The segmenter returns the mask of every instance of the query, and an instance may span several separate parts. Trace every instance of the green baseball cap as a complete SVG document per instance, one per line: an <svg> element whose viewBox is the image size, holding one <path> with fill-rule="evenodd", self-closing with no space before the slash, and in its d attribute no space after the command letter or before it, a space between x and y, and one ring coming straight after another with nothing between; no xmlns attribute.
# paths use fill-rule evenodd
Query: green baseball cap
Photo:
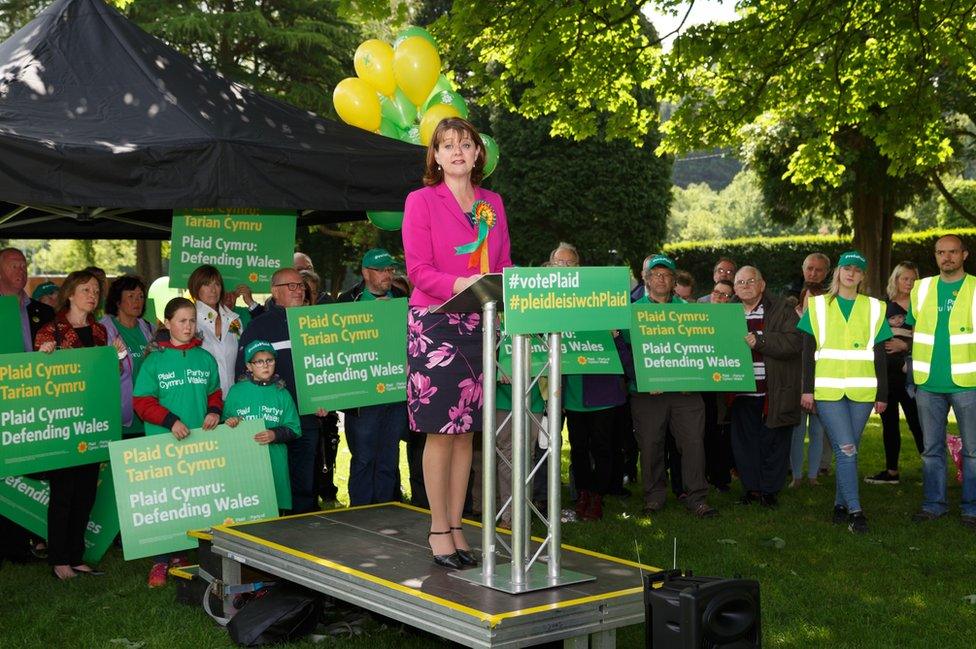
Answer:
<svg viewBox="0 0 976 649"><path fill-rule="evenodd" d="M362 261L362 267L373 269L382 269L392 267L399 267L402 265L393 258L387 250L380 248L374 248L367 251L364 255Z"/></svg>
<svg viewBox="0 0 976 649"><path fill-rule="evenodd" d="M245 347L244 356L246 362L250 362L257 353L262 351L271 353L276 358L276 352L273 346L268 341L262 340L254 340Z"/></svg>
<svg viewBox="0 0 976 649"><path fill-rule="evenodd" d="M32 294L32 299L37 300L45 296L57 293L59 290L59 286L49 281L40 284L35 288Z"/></svg>
<svg viewBox="0 0 976 649"><path fill-rule="evenodd" d="M842 253L837 263L837 267L852 266L859 267L862 271L866 270L867 264L866 259L860 252L853 250Z"/></svg>
<svg viewBox="0 0 976 649"><path fill-rule="evenodd" d="M647 261L644 267L645 271L658 266L666 267L672 271L676 271L676 266L673 260L664 254L656 254Z"/></svg>

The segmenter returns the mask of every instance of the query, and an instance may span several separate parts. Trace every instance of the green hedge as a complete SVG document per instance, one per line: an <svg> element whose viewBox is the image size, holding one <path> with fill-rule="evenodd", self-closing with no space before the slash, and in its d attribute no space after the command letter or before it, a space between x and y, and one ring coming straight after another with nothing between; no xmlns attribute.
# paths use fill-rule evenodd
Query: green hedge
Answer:
<svg viewBox="0 0 976 649"><path fill-rule="evenodd" d="M779 292L798 276L804 258L811 252L819 251L828 255L834 263L840 254L851 247L851 237L815 235L803 235L789 237L718 240L669 244L665 246L665 253L674 258L679 268L689 271L696 278L696 294L703 294L711 287L713 266L719 257L731 257L739 266L752 265L760 269L774 291ZM976 251L976 228L948 230L933 230L894 235L892 259L893 265L907 260L918 263L922 277L939 273L934 258L934 244L937 239L946 234L955 234L963 239L970 251ZM976 255L971 255L966 265L971 272L976 262Z"/></svg>

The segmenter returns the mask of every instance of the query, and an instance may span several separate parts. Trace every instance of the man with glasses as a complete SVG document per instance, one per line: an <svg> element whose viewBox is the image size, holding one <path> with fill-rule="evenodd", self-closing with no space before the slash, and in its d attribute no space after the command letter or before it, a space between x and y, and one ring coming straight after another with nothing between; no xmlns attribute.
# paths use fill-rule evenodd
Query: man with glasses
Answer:
<svg viewBox="0 0 976 649"><path fill-rule="evenodd" d="M644 505L642 514L650 515L664 509L667 493L665 478L665 459L666 435L669 430L674 437L681 460L681 471L685 495L684 504L696 517L705 518L717 516L719 511L709 506L706 499L708 488L705 478L705 462L703 442L705 420L703 399L700 394L662 391L637 392L636 382L631 380L631 406L640 456ZM680 303L685 302L673 294L676 269L674 261L662 254L651 256L643 272L647 293L635 303Z"/></svg>
<svg viewBox="0 0 976 649"><path fill-rule="evenodd" d="M751 350L756 383L755 392L735 394L730 411L732 449L744 491L741 504L757 502L767 507L777 507L778 495L785 481L792 429L800 420L800 379L802 335L796 327L799 318L793 307L784 300L776 299L766 293L766 284L759 270L745 265L735 274L734 289L745 312L747 328L746 343Z"/></svg>
<svg viewBox="0 0 976 649"><path fill-rule="evenodd" d="M731 283L736 271L736 265L734 261L726 257L721 257L715 265L713 269L713 282L718 283L723 280ZM700 303L707 303L713 301L714 290L713 293L708 294L701 297L697 300Z"/></svg>
<svg viewBox="0 0 976 649"><path fill-rule="evenodd" d="M354 506L394 501L400 499L399 454L399 441L407 436L408 421L405 401L350 409L345 410L345 433L351 456L348 481L349 505ZM393 273L399 265L385 249L375 248L366 252L362 260L362 281L339 296L338 302L358 302L408 297L392 284Z"/></svg>
<svg viewBox="0 0 976 649"><path fill-rule="evenodd" d="M299 272L293 268L283 268L274 273L271 280L271 293L273 298L263 313L253 319L240 337L236 369L238 376L245 372L244 350L253 340L264 340L269 342L277 353L276 365L278 374L283 381L292 398L297 402L297 396L291 344L287 324L286 309L304 305L305 285ZM326 412L320 409L318 414L301 416L301 435L288 443L288 458L292 496L292 513L305 513L318 509L314 489L314 469L315 451L319 437L319 424L316 416L325 416Z"/></svg>

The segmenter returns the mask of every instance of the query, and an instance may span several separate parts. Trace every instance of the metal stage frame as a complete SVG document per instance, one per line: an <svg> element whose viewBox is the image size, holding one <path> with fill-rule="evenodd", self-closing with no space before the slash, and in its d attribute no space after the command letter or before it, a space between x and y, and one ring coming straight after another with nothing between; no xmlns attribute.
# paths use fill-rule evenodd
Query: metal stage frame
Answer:
<svg viewBox="0 0 976 649"><path fill-rule="evenodd" d="M580 583L513 594L455 578L460 573L480 570L450 571L433 565L426 538L429 527L429 511L398 502L318 512L250 523L218 526L211 529L211 549L221 560L221 580L226 586L241 584L242 566L253 568L470 647L511 648L562 640L565 648L614 648L617 628L640 623L644 620L642 572L654 572L657 568L562 544L563 569L594 575L595 579ZM545 546L543 538L530 537L529 546L534 552ZM481 523L465 520L464 524L474 537ZM232 596L224 597L225 612L232 612Z"/></svg>

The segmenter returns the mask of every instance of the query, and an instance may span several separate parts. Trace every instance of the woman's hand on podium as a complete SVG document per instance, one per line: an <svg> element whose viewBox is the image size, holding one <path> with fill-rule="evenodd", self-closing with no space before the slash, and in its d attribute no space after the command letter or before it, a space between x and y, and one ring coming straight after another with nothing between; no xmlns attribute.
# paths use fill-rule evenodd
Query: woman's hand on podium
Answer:
<svg viewBox="0 0 976 649"><path fill-rule="evenodd" d="M474 276L462 277L458 277L455 281L453 287L453 294L457 295L476 282L481 278L481 275L472 275Z"/></svg>

